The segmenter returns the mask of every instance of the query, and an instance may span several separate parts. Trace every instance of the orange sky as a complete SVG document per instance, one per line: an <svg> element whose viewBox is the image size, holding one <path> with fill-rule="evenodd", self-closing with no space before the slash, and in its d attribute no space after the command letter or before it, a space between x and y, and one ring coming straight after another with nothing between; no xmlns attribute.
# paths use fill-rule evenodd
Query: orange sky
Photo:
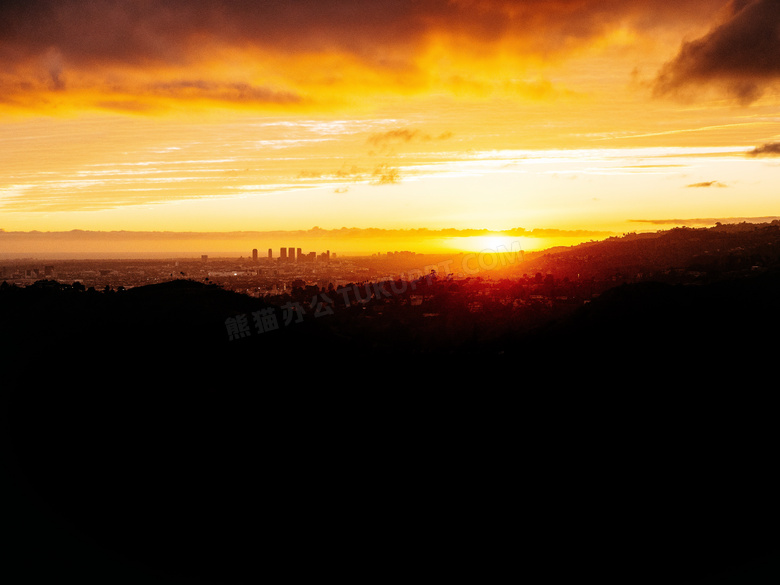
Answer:
<svg viewBox="0 0 780 585"><path fill-rule="evenodd" d="M331 248L347 253L398 249L437 250L475 240L448 238L442 230L495 230L521 239L524 250L571 243L617 233L777 215L778 129L776 82L780 74L780 6L770 1L679 0L674 2L628 0L460 1L308 2L53 0L3 3L0 36L0 183L0 254L26 251L16 232L109 231L162 232L305 232L316 226L333 237ZM161 250L173 245L164 238L149 237L132 250ZM367 237L369 227L384 230L382 239ZM216 252L204 242L193 254ZM61 251L62 240L48 240Z"/></svg>

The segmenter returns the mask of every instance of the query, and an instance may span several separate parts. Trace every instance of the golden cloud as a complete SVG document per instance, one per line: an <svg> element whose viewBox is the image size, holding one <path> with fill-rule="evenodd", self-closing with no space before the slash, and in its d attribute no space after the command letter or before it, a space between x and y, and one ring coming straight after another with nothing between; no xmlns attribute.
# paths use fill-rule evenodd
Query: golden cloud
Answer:
<svg viewBox="0 0 780 585"><path fill-rule="evenodd" d="M480 96L502 94L532 98L547 97L555 88L549 79L534 74L534 66L601 39L622 26L644 32L679 22L696 21L711 8L725 4L719 0L679 0L674 3L633 0L531 0L520 2L505 0L391 0L379 3L354 0L265 2L202 0L173 0L163 3L122 0L31 0L3 2L0 15L4 27L0 42L0 57L6 67L0 76L0 92L5 107L53 111L96 107L131 112L157 111L178 104L302 108L351 104L362 96L439 91Z"/></svg>

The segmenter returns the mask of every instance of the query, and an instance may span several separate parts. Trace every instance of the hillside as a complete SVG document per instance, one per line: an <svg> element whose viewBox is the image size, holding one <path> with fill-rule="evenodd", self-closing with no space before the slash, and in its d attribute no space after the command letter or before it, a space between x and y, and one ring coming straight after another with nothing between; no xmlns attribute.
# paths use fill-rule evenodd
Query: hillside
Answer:
<svg viewBox="0 0 780 585"><path fill-rule="evenodd" d="M726 224L708 228L679 228L653 233L629 234L597 242L590 242L567 248L559 248L530 255L522 270L531 272L539 270L564 276L585 278L617 275L632 278L641 273L647 278L662 279L671 272L684 270L708 274L712 278L728 277L736 272L758 267L777 266L780 261L780 221L763 224Z"/></svg>
<svg viewBox="0 0 780 585"><path fill-rule="evenodd" d="M713 382L743 385L751 382L764 387L763 374L773 361L776 348L773 340L780 324L780 270L773 268L765 271L747 273L741 277L694 285L651 281L622 284L610 289L568 317L541 326L522 346L541 353L544 348L557 358L586 366L590 372L596 371L599 363L609 360L622 374L632 374L632 368L642 367L642 383L651 384L672 373L677 378L681 392L691 391L681 383L687 380L702 386Z"/></svg>
<svg viewBox="0 0 780 585"><path fill-rule="evenodd" d="M520 577L553 584L589 575L605 583L730 585L745 582L761 585L777 582L776 487L773 479L776 415L770 379L780 315L780 271L776 270L775 225L736 229L676 230L651 237L626 237L548 256L543 261L606 273L651 269L665 278L621 281L587 303L553 308L543 296L545 284L421 282L399 294L349 306L333 305L333 313L297 320L282 306L185 279L121 291L90 291L47 280L26 288L0 287L3 370L2 398L3 462L15 489L4 526L13 534L12 556L35 584L68 574L82 583L139 583L253 583L269 569L306 572L301 557L323 572L358 581L380 569L401 578L425 560L421 575L501 576L508 568ZM251 334L231 337L225 325L244 314ZM516 311L484 294L490 291L529 302ZM705 276L668 277L706 263ZM275 318L258 334L252 314ZM474 298L482 299L480 313L468 309Z"/></svg>

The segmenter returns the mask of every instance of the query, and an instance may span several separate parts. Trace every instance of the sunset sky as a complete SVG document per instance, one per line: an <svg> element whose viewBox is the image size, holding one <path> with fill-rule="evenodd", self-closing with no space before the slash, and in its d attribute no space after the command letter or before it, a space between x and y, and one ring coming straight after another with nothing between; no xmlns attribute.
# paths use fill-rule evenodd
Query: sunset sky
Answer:
<svg viewBox="0 0 780 585"><path fill-rule="evenodd" d="M169 0L11 0L0 11L0 254L128 250L209 253L252 252L235 232L270 232L253 247L325 246L345 254L410 249L422 252L485 246L484 231L496 232L530 250L639 231L778 217L780 165L780 2L773 0L398 0L265 1ZM67 236L26 232L72 232ZM219 232L200 241L199 232Z"/></svg>

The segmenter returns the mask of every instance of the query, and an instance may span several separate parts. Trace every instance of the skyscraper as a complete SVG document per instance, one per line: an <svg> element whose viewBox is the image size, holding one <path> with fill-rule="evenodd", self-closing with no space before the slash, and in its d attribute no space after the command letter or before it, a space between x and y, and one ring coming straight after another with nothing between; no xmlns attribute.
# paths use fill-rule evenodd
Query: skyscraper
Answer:
<svg viewBox="0 0 780 585"><path fill-rule="evenodd" d="M294 247L290 247L288 248L288 252L289 260L291 261L295 261L295 249Z"/></svg>
<svg viewBox="0 0 780 585"><path fill-rule="evenodd" d="M253 249L252 252L252 260L256 262L258 258L258 251L257 249Z"/></svg>

